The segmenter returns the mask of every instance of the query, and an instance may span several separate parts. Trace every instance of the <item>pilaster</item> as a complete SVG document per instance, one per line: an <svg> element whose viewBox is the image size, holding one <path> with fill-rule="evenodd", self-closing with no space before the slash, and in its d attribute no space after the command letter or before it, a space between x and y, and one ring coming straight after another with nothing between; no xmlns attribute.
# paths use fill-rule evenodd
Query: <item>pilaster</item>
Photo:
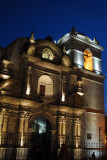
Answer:
<svg viewBox="0 0 107 160"><path fill-rule="evenodd" d="M66 133L66 117L64 116L60 116L58 122L58 127L59 125L58 130L58 132L59 136L58 134L59 140L59 145L61 146L62 143L65 143Z"/></svg>
<svg viewBox="0 0 107 160"><path fill-rule="evenodd" d="M4 141L2 141L2 135L6 136L4 135L6 135L7 127L7 122L8 114L6 110L7 109L2 108L0 112L0 146L3 142L4 144ZM4 134L3 135L3 133L4 133Z"/></svg>
<svg viewBox="0 0 107 160"><path fill-rule="evenodd" d="M20 112L19 121L19 125L18 136L20 140L20 143L19 141L20 146L24 146L28 139L27 140L28 136L28 124L29 114L26 112Z"/></svg>
<svg viewBox="0 0 107 160"><path fill-rule="evenodd" d="M27 72L27 82L26 86L27 84L26 89L26 95L30 95L31 91L31 80L32 72L32 68L33 67L29 66Z"/></svg>

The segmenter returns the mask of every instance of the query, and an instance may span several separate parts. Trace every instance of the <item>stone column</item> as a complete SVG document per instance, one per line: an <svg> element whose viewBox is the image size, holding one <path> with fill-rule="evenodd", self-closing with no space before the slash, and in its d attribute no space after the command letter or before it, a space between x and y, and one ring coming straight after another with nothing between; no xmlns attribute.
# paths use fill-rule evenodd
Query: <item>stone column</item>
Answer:
<svg viewBox="0 0 107 160"><path fill-rule="evenodd" d="M5 132L7 131L7 126L8 116L4 116L3 121L3 126L2 131Z"/></svg>
<svg viewBox="0 0 107 160"><path fill-rule="evenodd" d="M59 117L58 122L58 143L60 147L61 145L61 141L62 129L62 121L61 117Z"/></svg>
<svg viewBox="0 0 107 160"><path fill-rule="evenodd" d="M24 119L21 115L19 123L19 131L18 129L19 135L19 142L20 146L23 146L23 138L24 126ZM20 139L21 139L21 140L20 141Z"/></svg>
<svg viewBox="0 0 107 160"><path fill-rule="evenodd" d="M28 138L27 140L28 136L28 123L29 117L29 113L25 112L21 112L20 115L19 128L18 132L19 134L19 138L21 139L20 144L20 146L22 146L26 143L25 142L27 143Z"/></svg>
<svg viewBox="0 0 107 160"><path fill-rule="evenodd" d="M78 122L74 121L74 136L77 136L77 123Z"/></svg>
<svg viewBox="0 0 107 160"><path fill-rule="evenodd" d="M74 127L74 131L75 135L74 133L75 138L75 142L73 143L77 146L75 147L78 148L80 144L80 140L81 136L80 138L81 134L81 124L79 119L77 118L74 124L75 124Z"/></svg>
<svg viewBox="0 0 107 160"><path fill-rule="evenodd" d="M66 100L66 90L65 92L66 88L66 76L63 76L62 81L62 99L61 99L64 103Z"/></svg>
<svg viewBox="0 0 107 160"><path fill-rule="evenodd" d="M64 116L60 116L59 121L59 141L60 147L62 143L65 143L65 135L66 137L65 133L66 129L66 124L65 117Z"/></svg>
<svg viewBox="0 0 107 160"><path fill-rule="evenodd" d="M28 118L25 118L24 129L24 133L28 133Z"/></svg>
<svg viewBox="0 0 107 160"><path fill-rule="evenodd" d="M26 95L30 95L31 91L31 78L32 70L31 66L28 67L27 76L27 82L26 91Z"/></svg>
<svg viewBox="0 0 107 160"><path fill-rule="evenodd" d="M23 130L24 118L20 117L19 126L19 133L23 133Z"/></svg>
<svg viewBox="0 0 107 160"><path fill-rule="evenodd" d="M62 120L60 116L59 120L58 124L59 122L59 126L57 127L59 127L58 129L59 133L58 131L60 137L62 134Z"/></svg>
<svg viewBox="0 0 107 160"><path fill-rule="evenodd" d="M1 146L1 141L2 129L2 121L3 117L2 119L2 114L1 112L0 119L0 144Z"/></svg>
<svg viewBox="0 0 107 160"><path fill-rule="evenodd" d="M64 116L63 121L63 126L62 135L65 136L66 134L66 120Z"/></svg>
<svg viewBox="0 0 107 160"><path fill-rule="evenodd" d="M81 136L81 123L78 123L78 136Z"/></svg>
<svg viewBox="0 0 107 160"><path fill-rule="evenodd" d="M0 146L2 142L1 143L2 139L2 130L3 118L5 111L5 109L1 109L0 116Z"/></svg>

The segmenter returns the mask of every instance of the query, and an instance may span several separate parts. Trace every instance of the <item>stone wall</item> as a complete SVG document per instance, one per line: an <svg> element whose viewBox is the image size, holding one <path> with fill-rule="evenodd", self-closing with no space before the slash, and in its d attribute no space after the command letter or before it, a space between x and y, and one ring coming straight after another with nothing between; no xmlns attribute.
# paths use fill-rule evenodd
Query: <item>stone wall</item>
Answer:
<svg viewBox="0 0 107 160"><path fill-rule="evenodd" d="M92 143L94 144L95 143L96 148L99 148L99 144L101 148L104 147L104 143L105 131L105 116L102 114L94 113L90 112L86 112L82 120L83 121L82 126L83 127L85 128L82 131L82 137L83 141L91 144ZM88 137L88 135L86 134L90 134L91 136L92 137Z"/></svg>
<svg viewBox="0 0 107 160"><path fill-rule="evenodd" d="M96 110L100 110L104 112L104 88L103 83L96 82L96 81L83 78L83 84L82 82L84 94L85 100L87 104L87 108L90 108Z"/></svg>

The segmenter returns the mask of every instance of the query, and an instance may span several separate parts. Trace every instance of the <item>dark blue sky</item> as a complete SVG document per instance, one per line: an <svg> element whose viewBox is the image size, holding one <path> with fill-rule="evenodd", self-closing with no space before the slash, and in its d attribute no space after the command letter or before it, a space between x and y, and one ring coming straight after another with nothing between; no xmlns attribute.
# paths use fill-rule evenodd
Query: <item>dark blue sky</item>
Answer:
<svg viewBox="0 0 107 160"><path fill-rule="evenodd" d="M98 41L99 41L101 46L103 46L105 50L102 53L102 67L103 75L107 77L107 0L52 0L15 0L0 0L0 46L5 47L10 43L16 39L18 37L30 37L30 34L32 30L34 31L35 35L35 39L41 38L45 38L46 36L51 35L55 41L56 40L57 40L62 36L68 32L71 31L72 27L75 26L76 30L86 35L92 39L96 37ZM104 87L105 91L105 112L107 115L107 79L105 79Z"/></svg>

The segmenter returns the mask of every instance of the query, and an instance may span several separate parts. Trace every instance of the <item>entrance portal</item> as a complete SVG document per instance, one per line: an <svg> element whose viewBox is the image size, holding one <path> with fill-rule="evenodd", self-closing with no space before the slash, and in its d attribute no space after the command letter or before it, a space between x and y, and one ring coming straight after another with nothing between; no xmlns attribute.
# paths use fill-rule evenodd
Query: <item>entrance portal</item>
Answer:
<svg viewBox="0 0 107 160"><path fill-rule="evenodd" d="M40 147L44 157L44 159L49 160L50 160L51 150L51 126L50 122L46 119L42 117L35 119L32 125L32 129L33 127L32 131L31 144L34 148L37 146L39 146Z"/></svg>

